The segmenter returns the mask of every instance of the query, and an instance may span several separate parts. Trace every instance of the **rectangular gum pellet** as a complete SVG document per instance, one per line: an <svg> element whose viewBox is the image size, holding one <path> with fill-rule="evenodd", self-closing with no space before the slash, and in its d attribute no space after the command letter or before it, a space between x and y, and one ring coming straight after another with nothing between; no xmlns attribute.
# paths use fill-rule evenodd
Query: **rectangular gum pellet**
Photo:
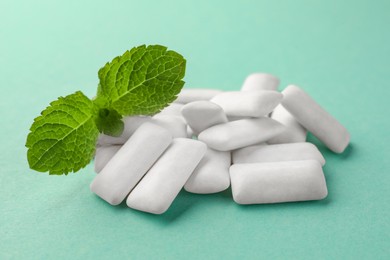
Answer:
<svg viewBox="0 0 390 260"><path fill-rule="evenodd" d="M204 143L195 140L183 138L176 138L164 153L148 172L145 176L129 195L127 199L127 203L128 207L145 212L156 214L162 214L168 209L186 182L197 165L205 154L207 147Z"/></svg>
<svg viewBox="0 0 390 260"><path fill-rule="evenodd" d="M312 133L331 150L337 153L342 153L348 145L350 138L349 134L345 127L341 125L338 121L327 112L307 94L303 90L296 86L290 85L283 91L284 99L282 100L282 104L296 119L302 126Z"/></svg>
<svg viewBox="0 0 390 260"><path fill-rule="evenodd" d="M242 91L263 90L277 90L279 85L280 81L276 76L266 73L253 73L248 76L245 80L243 84L241 89Z"/></svg>
<svg viewBox="0 0 390 260"><path fill-rule="evenodd" d="M327 190L325 178L320 163L314 160L307 160L303 161L294 161L266 163L234 164L230 168L230 173L233 197L234 201L239 204L254 204L275 203L314 200L319 200L327 197Z"/></svg>
<svg viewBox="0 0 390 260"><path fill-rule="evenodd" d="M94 179L90 186L91 191L95 193L100 197L112 205L116 205L120 204L158 158L162 154L172 141L172 137L169 131L157 125L150 123L143 123L129 139L116 153L112 158Z"/></svg>
<svg viewBox="0 0 390 260"><path fill-rule="evenodd" d="M276 91L266 90L258 90L256 91L232 91L224 92L215 96L215 97L210 100L222 107L225 112L227 116L250 117L257 117L264 116L271 112L280 102L284 96L282 94Z"/></svg>
<svg viewBox="0 0 390 260"><path fill-rule="evenodd" d="M183 106L182 110L182 114L185 120L190 127L193 132L193 134L198 135L202 131L214 125L223 123L227 122L227 118L222 108L218 105L212 102L208 101L194 101Z"/></svg>
<svg viewBox="0 0 390 260"><path fill-rule="evenodd" d="M231 156L230 152L223 152L208 148L205 155L195 169L190 177L186 183L184 187L185 190L192 193L205 194L215 193L220 192L228 188L230 184L229 168L231 164Z"/></svg>
<svg viewBox="0 0 390 260"><path fill-rule="evenodd" d="M199 140L206 143L210 147L216 150L223 151L228 151L233 150L263 142L264 142L285 131L285 126L276 121L266 117L261 118L243 119L213 126L201 132L198 137Z"/></svg>
<svg viewBox="0 0 390 260"><path fill-rule="evenodd" d="M326 163L324 158L316 146L310 143L306 142L300 143L292 143L282 144L266 145L264 144L260 145L256 145L247 147L233 151L232 156L233 162L234 164L241 163L250 163L273 162L289 161L306 160L315 160L319 162L322 166Z"/></svg>

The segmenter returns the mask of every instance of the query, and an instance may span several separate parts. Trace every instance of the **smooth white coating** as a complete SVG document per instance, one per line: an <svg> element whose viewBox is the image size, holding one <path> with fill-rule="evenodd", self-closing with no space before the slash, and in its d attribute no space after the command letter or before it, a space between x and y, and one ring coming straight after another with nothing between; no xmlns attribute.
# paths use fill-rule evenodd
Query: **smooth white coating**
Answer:
<svg viewBox="0 0 390 260"><path fill-rule="evenodd" d="M186 191L194 193L203 194L215 193L220 192L226 189L230 186L229 168L231 164L231 156L230 152L223 152L208 148L205 155L195 169L186 183L184 187Z"/></svg>
<svg viewBox="0 0 390 260"><path fill-rule="evenodd" d="M203 100L207 100L207 101L214 97L216 95L222 92L221 90L215 89L211 89L193 88L189 89L185 88L186 89L182 89L178 96L178 98L173 102L179 103L186 104L191 102Z"/></svg>
<svg viewBox="0 0 390 260"><path fill-rule="evenodd" d="M180 116L162 115L156 115L152 118L151 122L164 128L171 132L173 138L183 138L187 137L187 126L184 119Z"/></svg>
<svg viewBox="0 0 390 260"><path fill-rule="evenodd" d="M186 104L182 108L182 114L185 119L187 123L193 131L193 135L197 135L204 130L208 128L217 124L225 123L228 121L226 116L222 108L218 105L212 102L208 101L197 101Z"/></svg>
<svg viewBox="0 0 390 260"><path fill-rule="evenodd" d="M304 142L302 143L290 143L286 144L264 145L257 145L246 147L236 150L232 152L232 160L234 164L241 163L250 163L273 162L289 161L304 160L315 160L319 162L322 166L326 163L324 158L316 146L311 143Z"/></svg>
<svg viewBox="0 0 390 260"><path fill-rule="evenodd" d="M296 119L300 124L314 135L320 140L331 150L337 153L342 153L348 145L351 137L345 127L341 125L338 121L327 112L306 93L298 87L290 84L282 93L284 94L284 99L282 100L282 104Z"/></svg>
<svg viewBox="0 0 390 260"><path fill-rule="evenodd" d="M172 137L169 131L157 125L148 122L141 125L122 147L118 151L95 178L90 186L91 191L95 193L110 204L115 205L120 204L158 158L162 154L172 141Z"/></svg>
<svg viewBox="0 0 390 260"><path fill-rule="evenodd" d="M279 85L279 79L275 76L270 74L264 73L253 73L248 76L245 80L241 88L242 91L264 90L277 90Z"/></svg>
<svg viewBox="0 0 390 260"><path fill-rule="evenodd" d="M162 214L168 209L186 182L197 165L205 154L207 148L204 143L194 140L181 138L173 139L172 143L169 147L148 172L145 176L129 195L127 199L127 205L131 208L155 214Z"/></svg>
<svg viewBox="0 0 390 260"><path fill-rule="evenodd" d="M260 117L262 118L248 119L244 119L230 122L213 126L201 132L198 136L198 140L205 142L211 148L221 151L229 151L267 141L271 138L285 131L285 126L276 121L266 117Z"/></svg>
<svg viewBox="0 0 390 260"><path fill-rule="evenodd" d="M171 103L171 104L163 109L160 113L156 114L157 115L162 115L177 116L181 116L181 109L183 105L184 104L175 103Z"/></svg>
<svg viewBox="0 0 390 260"><path fill-rule="evenodd" d="M243 204L251 204L274 203L313 200L320 200L327 196L327 190L325 178L320 163L314 160L306 160L304 161L295 161L281 162L263 163L235 164L230 167L230 173L233 198L236 203Z"/></svg>
<svg viewBox="0 0 390 260"><path fill-rule="evenodd" d="M281 93L275 91L267 90L259 90L255 91L236 91L224 92L215 96L210 101L215 103L222 107L222 108L228 116L243 117L258 117L267 115L269 113L279 104L283 97Z"/></svg>
<svg viewBox="0 0 390 260"><path fill-rule="evenodd" d="M281 134L267 141L270 144L295 143L300 142L306 142L307 131L294 117L291 113L286 110L282 105L279 105L273 110L271 118L281 123L286 126L287 130Z"/></svg>
<svg viewBox="0 0 390 260"><path fill-rule="evenodd" d="M228 121L235 121L243 119L250 119L253 117L241 116L227 116Z"/></svg>
<svg viewBox="0 0 390 260"><path fill-rule="evenodd" d="M111 145L109 146L101 146L96 148L96 151L94 161L94 169L96 173L99 173L104 167L108 162L115 154L121 147L121 145Z"/></svg>

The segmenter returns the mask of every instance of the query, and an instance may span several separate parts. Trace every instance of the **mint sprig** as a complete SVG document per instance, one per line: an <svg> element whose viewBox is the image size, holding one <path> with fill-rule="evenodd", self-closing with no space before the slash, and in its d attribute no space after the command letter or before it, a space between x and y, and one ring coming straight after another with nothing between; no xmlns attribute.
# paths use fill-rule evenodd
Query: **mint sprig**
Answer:
<svg viewBox="0 0 390 260"><path fill-rule="evenodd" d="M52 102L33 122L26 143L28 160L30 168L37 171L60 175L78 171L89 163L93 156L99 132L113 136L119 136L122 132L124 127L122 117L132 115L151 115L160 111L170 103L175 100L184 84L183 78L185 74L186 61L181 55L160 45L153 45L147 46L143 45L134 48L115 58L98 71L99 81L97 95L93 101L88 98L80 91Z"/></svg>

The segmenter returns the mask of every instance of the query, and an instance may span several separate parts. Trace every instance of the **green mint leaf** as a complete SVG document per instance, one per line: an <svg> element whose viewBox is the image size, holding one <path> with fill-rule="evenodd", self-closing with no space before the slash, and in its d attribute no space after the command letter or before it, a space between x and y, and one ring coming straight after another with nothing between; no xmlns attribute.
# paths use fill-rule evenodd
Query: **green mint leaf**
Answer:
<svg viewBox="0 0 390 260"><path fill-rule="evenodd" d="M184 84L183 79L185 72L186 61L181 55L160 45L152 45L148 46L142 45L125 52L122 56L118 56L99 70L98 74L100 82L98 88L96 103L109 109L115 110L122 115L150 115L158 112L176 99L177 95L180 91Z"/></svg>
<svg viewBox="0 0 390 260"><path fill-rule="evenodd" d="M121 121L122 117L117 111L113 110L106 109L102 108L104 109L99 109L98 115L96 118L95 122L99 132L112 136L120 136L122 133L124 128L124 124L122 120Z"/></svg>
<svg viewBox="0 0 390 260"><path fill-rule="evenodd" d="M91 100L86 97L83 93L79 91L65 97L61 97L57 100L52 102L34 121L31 127L26 143L28 150L27 155L30 168L42 172L49 171L49 174L67 174L72 171L75 172L84 167L89 163L93 156L96 142L99 132L95 124L95 109Z"/></svg>

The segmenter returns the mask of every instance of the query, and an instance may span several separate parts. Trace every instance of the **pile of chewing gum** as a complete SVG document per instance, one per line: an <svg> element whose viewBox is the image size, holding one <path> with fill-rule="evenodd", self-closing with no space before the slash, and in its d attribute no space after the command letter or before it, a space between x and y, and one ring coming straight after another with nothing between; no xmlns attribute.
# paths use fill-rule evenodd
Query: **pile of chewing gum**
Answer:
<svg viewBox="0 0 390 260"><path fill-rule="evenodd" d="M95 170L97 174L90 186L91 191L112 205L117 205L125 200L129 208L155 214L161 214L167 211L183 187L188 192L200 194L218 193L231 187L233 199L237 204L256 204L290 202L324 199L328 193L323 168L325 159L315 145L305 141L309 131L334 153L342 153L349 144L350 136L347 130L332 116L317 103L302 89L295 85L289 85L282 92L278 92L279 78L265 73L253 73L246 78L240 91L224 91L213 89L183 89L173 103L154 116L135 116L123 118L125 126L122 136L116 137L100 134L95 157Z"/></svg>

